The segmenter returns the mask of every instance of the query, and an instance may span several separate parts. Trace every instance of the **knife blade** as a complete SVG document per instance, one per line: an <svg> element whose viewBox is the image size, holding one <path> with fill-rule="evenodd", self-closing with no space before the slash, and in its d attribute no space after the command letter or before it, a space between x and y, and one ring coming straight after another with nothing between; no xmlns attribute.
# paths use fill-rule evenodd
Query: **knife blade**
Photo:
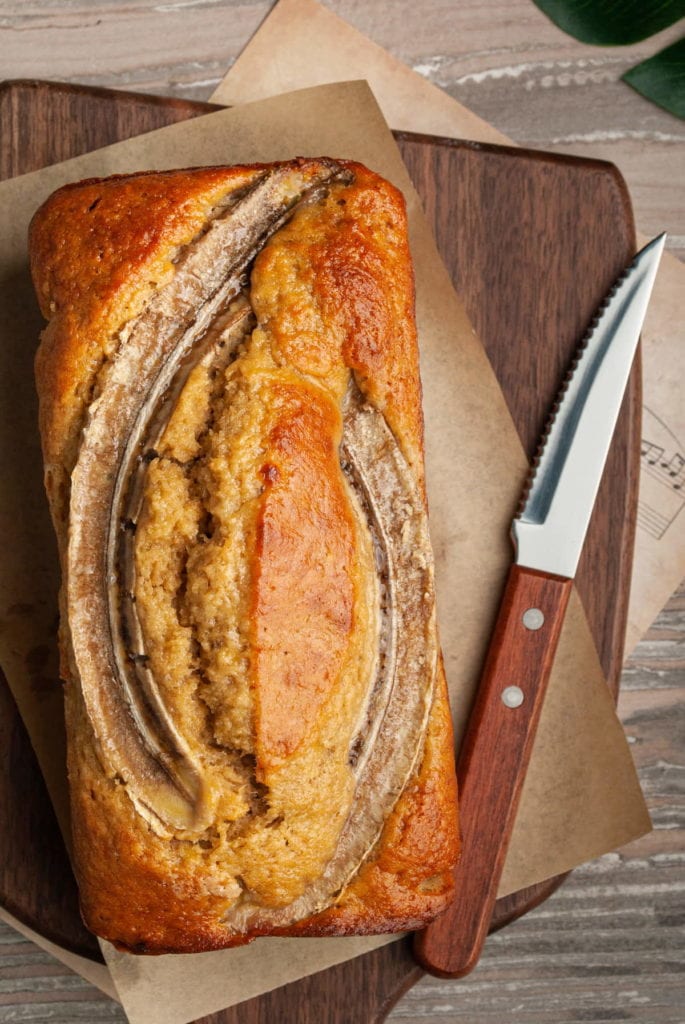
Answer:
<svg viewBox="0 0 685 1024"><path fill-rule="evenodd" d="M607 294L579 348L554 405L532 466L511 531L515 552L479 686L458 757L462 854L455 872L455 899L447 910L414 938L414 954L424 968L442 977L460 977L470 972L478 961L488 929L545 694L572 586L666 237L663 233L645 246Z"/></svg>

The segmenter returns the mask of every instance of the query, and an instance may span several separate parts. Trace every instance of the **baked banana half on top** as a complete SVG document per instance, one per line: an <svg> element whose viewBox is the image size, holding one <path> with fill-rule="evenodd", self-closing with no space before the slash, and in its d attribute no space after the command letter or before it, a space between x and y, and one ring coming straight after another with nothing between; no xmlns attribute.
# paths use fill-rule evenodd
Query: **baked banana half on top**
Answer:
<svg viewBox="0 0 685 1024"><path fill-rule="evenodd" d="M394 187L359 164L322 158L267 165L150 173L81 182L58 190L39 210L31 224L30 249L35 287L47 324L36 359L45 480L62 562L61 649L66 707L74 859L85 921L96 934L134 952L188 952L237 945L261 934L326 935L383 932L420 927L442 910L451 899L458 840L452 733L436 629L433 572L424 494L421 402L412 275L403 198Z"/></svg>

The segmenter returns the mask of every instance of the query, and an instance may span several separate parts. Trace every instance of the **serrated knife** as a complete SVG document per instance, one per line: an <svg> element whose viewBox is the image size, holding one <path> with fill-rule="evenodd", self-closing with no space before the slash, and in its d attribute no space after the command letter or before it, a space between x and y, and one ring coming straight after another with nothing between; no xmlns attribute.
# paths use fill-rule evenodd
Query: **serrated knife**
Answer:
<svg viewBox="0 0 685 1024"><path fill-rule="evenodd" d="M459 754L460 813L463 842L461 860L455 871L455 898L448 910L414 938L415 955L424 968L443 977L461 977L477 964L489 926L515 816L570 593L665 241L664 233L648 243L608 293L578 351L548 421L511 530L516 556L509 575L478 690Z"/></svg>

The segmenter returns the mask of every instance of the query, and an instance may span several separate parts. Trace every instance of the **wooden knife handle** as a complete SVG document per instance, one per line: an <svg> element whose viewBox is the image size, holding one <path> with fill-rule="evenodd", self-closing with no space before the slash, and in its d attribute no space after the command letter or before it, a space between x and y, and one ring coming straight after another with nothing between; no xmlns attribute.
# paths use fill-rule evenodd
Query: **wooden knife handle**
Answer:
<svg viewBox="0 0 685 1024"><path fill-rule="evenodd" d="M514 565L510 571L487 659L458 759L460 815L463 844L461 859L455 871L455 899L447 910L414 938L415 957L429 971L443 977L461 977L475 967L486 937L544 697L573 581Z"/></svg>

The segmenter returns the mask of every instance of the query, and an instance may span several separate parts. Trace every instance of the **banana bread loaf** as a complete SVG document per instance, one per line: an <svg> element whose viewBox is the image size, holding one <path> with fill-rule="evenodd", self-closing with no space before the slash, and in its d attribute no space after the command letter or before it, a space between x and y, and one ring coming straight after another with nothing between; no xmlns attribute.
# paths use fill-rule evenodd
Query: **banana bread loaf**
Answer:
<svg viewBox="0 0 685 1024"><path fill-rule="evenodd" d="M422 420L412 272L403 199L396 189L361 165L321 158L266 165L139 174L70 184L50 197L33 218L30 235L32 274L46 326L36 360L46 487L60 550L62 572L60 646L65 692L74 858L85 921L95 933L133 952L191 952L239 944L259 935L340 935L404 930L426 924L451 900L458 839L451 724L436 632L432 562L424 494Z"/></svg>

